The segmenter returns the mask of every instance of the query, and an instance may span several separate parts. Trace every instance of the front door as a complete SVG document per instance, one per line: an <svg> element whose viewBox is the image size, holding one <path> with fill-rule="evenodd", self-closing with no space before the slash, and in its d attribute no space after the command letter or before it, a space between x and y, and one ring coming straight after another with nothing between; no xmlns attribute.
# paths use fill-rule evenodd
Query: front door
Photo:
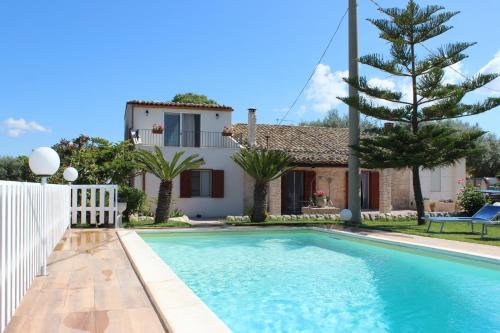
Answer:
<svg viewBox="0 0 500 333"><path fill-rule="evenodd" d="M304 204L304 171L291 171L282 176L282 214L301 214L301 209Z"/></svg>

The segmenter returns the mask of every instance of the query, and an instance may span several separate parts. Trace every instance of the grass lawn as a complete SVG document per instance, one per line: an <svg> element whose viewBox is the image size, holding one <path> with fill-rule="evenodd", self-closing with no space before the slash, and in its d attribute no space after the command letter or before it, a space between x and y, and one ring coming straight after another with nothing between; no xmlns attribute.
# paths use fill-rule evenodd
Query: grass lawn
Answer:
<svg viewBox="0 0 500 333"><path fill-rule="evenodd" d="M482 241L479 234L482 225L475 225L474 229L476 233L472 233L471 230L470 224L462 222L454 222L446 223L442 233L439 233L440 224L433 224L429 233L426 232L428 224L419 226L416 220L409 220L389 221L379 220L377 221L364 221L362 228L374 229L423 236L437 238L476 243L498 246L500 246L500 225L494 226L490 226L488 229L488 233Z"/></svg>
<svg viewBox="0 0 500 333"><path fill-rule="evenodd" d="M440 224L433 224L429 233L426 232L427 225L418 226L416 220L386 220L368 221L362 222L361 228L372 229L416 235L428 237L439 238L460 241L500 246L500 225L490 227L485 239L481 240L479 233L481 229L481 225L475 225L474 229L476 233L472 233L469 223L457 222L446 223L443 230L443 233L439 233ZM294 220L290 221L268 221L260 223L226 221L226 225L237 226L307 226L336 224L339 225L344 224L339 221L307 221Z"/></svg>
<svg viewBox="0 0 500 333"><path fill-rule="evenodd" d="M164 228L168 227L175 228L180 228L191 227L191 225L187 223L178 221L164 222L160 222L162 223L155 224L153 219L142 219L140 220L132 220L125 222L124 220L123 227L126 228Z"/></svg>
<svg viewBox="0 0 500 333"><path fill-rule="evenodd" d="M321 225L340 224L340 221L309 221L293 220L288 221L276 221L254 222L245 222L229 221L225 221L226 224L230 226L308 226Z"/></svg>

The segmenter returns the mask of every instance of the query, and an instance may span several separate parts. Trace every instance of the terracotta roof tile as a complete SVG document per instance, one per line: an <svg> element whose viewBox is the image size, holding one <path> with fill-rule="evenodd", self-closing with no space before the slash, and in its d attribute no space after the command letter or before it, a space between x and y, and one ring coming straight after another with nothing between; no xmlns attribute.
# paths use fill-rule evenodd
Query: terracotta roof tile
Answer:
<svg viewBox="0 0 500 333"><path fill-rule="evenodd" d="M292 157L295 164L300 165L323 165L327 166L338 165L346 165L348 157L348 128L342 128L278 125L258 124L256 130L257 147L263 148L283 150L287 151ZM247 124L233 124L233 138L237 140L240 144L247 145Z"/></svg>
<svg viewBox="0 0 500 333"><path fill-rule="evenodd" d="M188 103L180 103L172 102L164 101L166 102L158 101L151 101L135 100L131 100L126 103L129 104L135 105L152 106L167 107L176 108L204 109L205 110L210 109L214 109L224 111L233 111L233 108L229 106L216 104L210 104Z"/></svg>

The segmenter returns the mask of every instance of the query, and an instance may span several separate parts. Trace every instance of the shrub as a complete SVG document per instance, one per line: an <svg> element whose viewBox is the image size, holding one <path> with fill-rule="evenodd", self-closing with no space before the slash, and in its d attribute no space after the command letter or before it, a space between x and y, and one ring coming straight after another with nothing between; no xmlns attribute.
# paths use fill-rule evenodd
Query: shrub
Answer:
<svg viewBox="0 0 500 333"><path fill-rule="evenodd" d="M170 216L168 217L172 218L177 217L181 217L185 215L183 211L177 208L175 208L170 211Z"/></svg>
<svg viewBox="0 0 500 333"><path fill-rule="evenodd" d="M142 191L134 187L126 186L120 186L118 190L118 202L127 202L127 207L123 214L127 218L132 214L139 212L143 207L146 201L146 194Z"/></svg>
<svg viewBox="0 0 500 333"><path fill-rule="evenodd" d="M466 187L458 196L458 202L459 206L463 209L468 216L471 216L477 212L481 207L485 205L488 201L482 193L475 191L473 187Z"/></svg>

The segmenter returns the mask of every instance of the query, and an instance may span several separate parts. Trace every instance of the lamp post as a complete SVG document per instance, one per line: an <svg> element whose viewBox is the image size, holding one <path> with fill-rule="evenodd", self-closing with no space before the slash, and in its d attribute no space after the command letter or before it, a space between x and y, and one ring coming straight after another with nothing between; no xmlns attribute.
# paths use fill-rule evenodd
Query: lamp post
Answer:
<svg viewBox="0 0 500 333"><path fill-rule="evenodd" d="M70 166L65 169L63 173L63 178L69 183L70 191L70 202L71 202L73 195L72 197L72 192L73 190L71 186L74 181L78 178L78 172L75 168ZM72 219L72 211L70 211L69 218L69 224L68 229L71 229Z"/></svg>
<svg viewBox="0 0 500 333"><path fill-rule="evenodd" d="M45 186L49 177L56 173L60 165L60 159L57 153L52 148L46 147L40 147L35 149L34 149L29 159L29 165L32 172L36 175L41 176L42 194L42 218L41 227L42 249L42 264L40 268L40 275L45 276L47 275L47 259L48 255L47 240L47 232L46 201Z"/></svg>

